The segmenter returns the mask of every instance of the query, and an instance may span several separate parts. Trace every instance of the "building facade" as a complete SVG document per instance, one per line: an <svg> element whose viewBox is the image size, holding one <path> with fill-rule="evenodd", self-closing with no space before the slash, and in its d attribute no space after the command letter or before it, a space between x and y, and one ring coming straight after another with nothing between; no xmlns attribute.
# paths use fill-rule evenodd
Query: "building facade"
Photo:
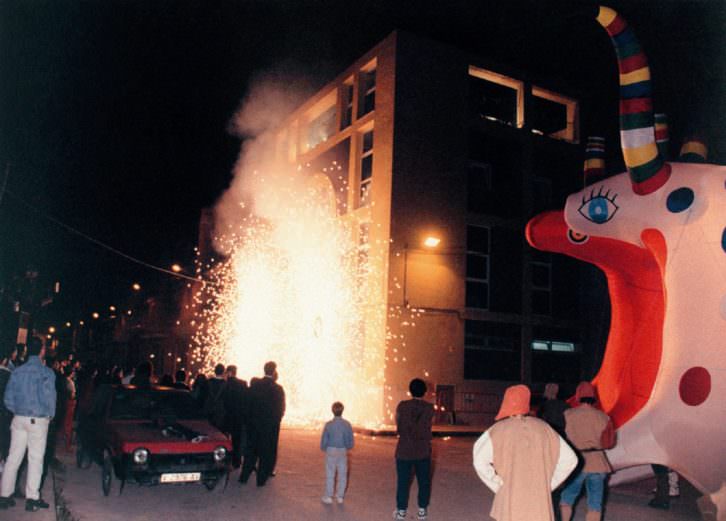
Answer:
<svg viewBox="0 0 726 521"><path fill-rule="evenodd" d="M532 250L525 241L524 229L528 219L546 209L555 208L581 183L582 151L579 142L579 100L457 49L397 31L381 42L298 109L281 126L277 136L277 155L309 174L328 175L339 217L353 224L373 277L370 311L365 320L365 349L386 349L383 399L387 415L406 394L409 379L422 376L435 391L441 421L480 423L493 417L505 386L520 381L536 385L551 381L575 383L589 366L581 302L588 300L581 283L583 267L577 261Z"/></svg>

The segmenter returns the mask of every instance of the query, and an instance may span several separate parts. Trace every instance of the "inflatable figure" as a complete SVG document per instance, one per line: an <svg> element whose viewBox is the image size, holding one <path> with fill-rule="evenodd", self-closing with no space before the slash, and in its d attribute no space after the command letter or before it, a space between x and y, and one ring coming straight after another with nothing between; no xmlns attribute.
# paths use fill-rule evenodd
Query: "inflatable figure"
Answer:
<svg viewBox="0 0 726 521"><path fill-rule="evenodd" d="M726 333L726 167L708 164L667 162L658 147L650 90L650 75L646 58L626 23L615 11L601 6L597 19L609 34L617 52L620 75L620 108L621 144L628 172L601 180L568 197L563 220L557 212L535 217L528 226L528 238L533 246L570 255L600 266L606 274L612 303L611 330L601 370L595 379L604 409L618 422L618 445L607 454L615 468L651 463L668 465L692 482L705 495L699 503L703 512L712 511L719 521L726 521ZM692 143L687 151L699 156L699 144Z"/></svg>

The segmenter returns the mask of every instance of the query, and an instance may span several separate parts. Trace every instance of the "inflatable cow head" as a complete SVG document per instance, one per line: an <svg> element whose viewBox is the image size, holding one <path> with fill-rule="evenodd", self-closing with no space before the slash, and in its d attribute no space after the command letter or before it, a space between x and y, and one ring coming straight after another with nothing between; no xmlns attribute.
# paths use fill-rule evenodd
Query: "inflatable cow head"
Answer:
<svg viewBox="0 0 726 521"><path fill-rule="evenodd" d="M627 23L615 11L601 6L597 19L609 34L617 52L620 80L620 110L621 144L628 172L600 179L568 198L563 213L554 212L535 217L528 225L527 236L533 247L567 254L598 265L607 275L612 307L612 323L603 365L595 380L604 408L619 424L619 443L608 455L616 469L646 463L664 463L682 474L704 493L704 501L717 512L717 519L726 521L726 349L726 167L703 163L667 162L657 143L647 60ZM695 142L685 151L698 157L706 154Z"/></svg>

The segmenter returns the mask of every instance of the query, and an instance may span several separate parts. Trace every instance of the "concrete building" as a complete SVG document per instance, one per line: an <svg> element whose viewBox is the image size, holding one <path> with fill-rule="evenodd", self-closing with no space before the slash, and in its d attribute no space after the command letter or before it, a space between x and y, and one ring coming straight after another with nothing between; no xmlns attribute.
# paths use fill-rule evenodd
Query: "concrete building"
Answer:
<svg viewBox="0 0 726 521"><path fill-rule="evenodd" d="M577 382L583 371L584 334L579 303L583 298L578 284L582 267L571 259L555 258L527 247L523 230L528 219L546 208L557 208L581 181L582 153L579 144L579 101L523 74L487 63L484 59L400 31L387 37L293 113L279 129L276 153L307 172L329 176L339 216L354 223L376 278L371 297L374 308L366 318L366 350L385 345L386 366L384 400L387 410L406 394L409 379L423 376L435 390L442 421L452 421L472 423L486 421L497 409L502 390L512 382L542 383L546 381Z"/></svg>

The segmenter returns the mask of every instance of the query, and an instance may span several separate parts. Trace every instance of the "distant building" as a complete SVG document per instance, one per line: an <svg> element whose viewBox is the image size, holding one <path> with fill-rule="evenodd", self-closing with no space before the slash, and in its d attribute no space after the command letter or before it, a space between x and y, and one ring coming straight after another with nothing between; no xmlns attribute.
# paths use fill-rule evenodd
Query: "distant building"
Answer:
<svg viewBox="0 0 726 521"><path fill-rule="evenodd" d="M566 195L577 189L583 157L579 142L579 100L459 50L398 31L385 39L294 112L279 129L277 154L307 172L328 174L341 218L355 221L361 244L369 244L368 259L382 278L373 301L379 305L366 320L366 350L386 345L385 398L388 405L405 396L409 379L421 375L436 389L437 400L446 412L454 410L458 421L480 422L496 411L503 388L511 382L543 383L547 381L576 382L582 374L585 332L580 308L580 263L536 251L527 246L523 230L529 218L545 209L561 207Z"/></svg>

